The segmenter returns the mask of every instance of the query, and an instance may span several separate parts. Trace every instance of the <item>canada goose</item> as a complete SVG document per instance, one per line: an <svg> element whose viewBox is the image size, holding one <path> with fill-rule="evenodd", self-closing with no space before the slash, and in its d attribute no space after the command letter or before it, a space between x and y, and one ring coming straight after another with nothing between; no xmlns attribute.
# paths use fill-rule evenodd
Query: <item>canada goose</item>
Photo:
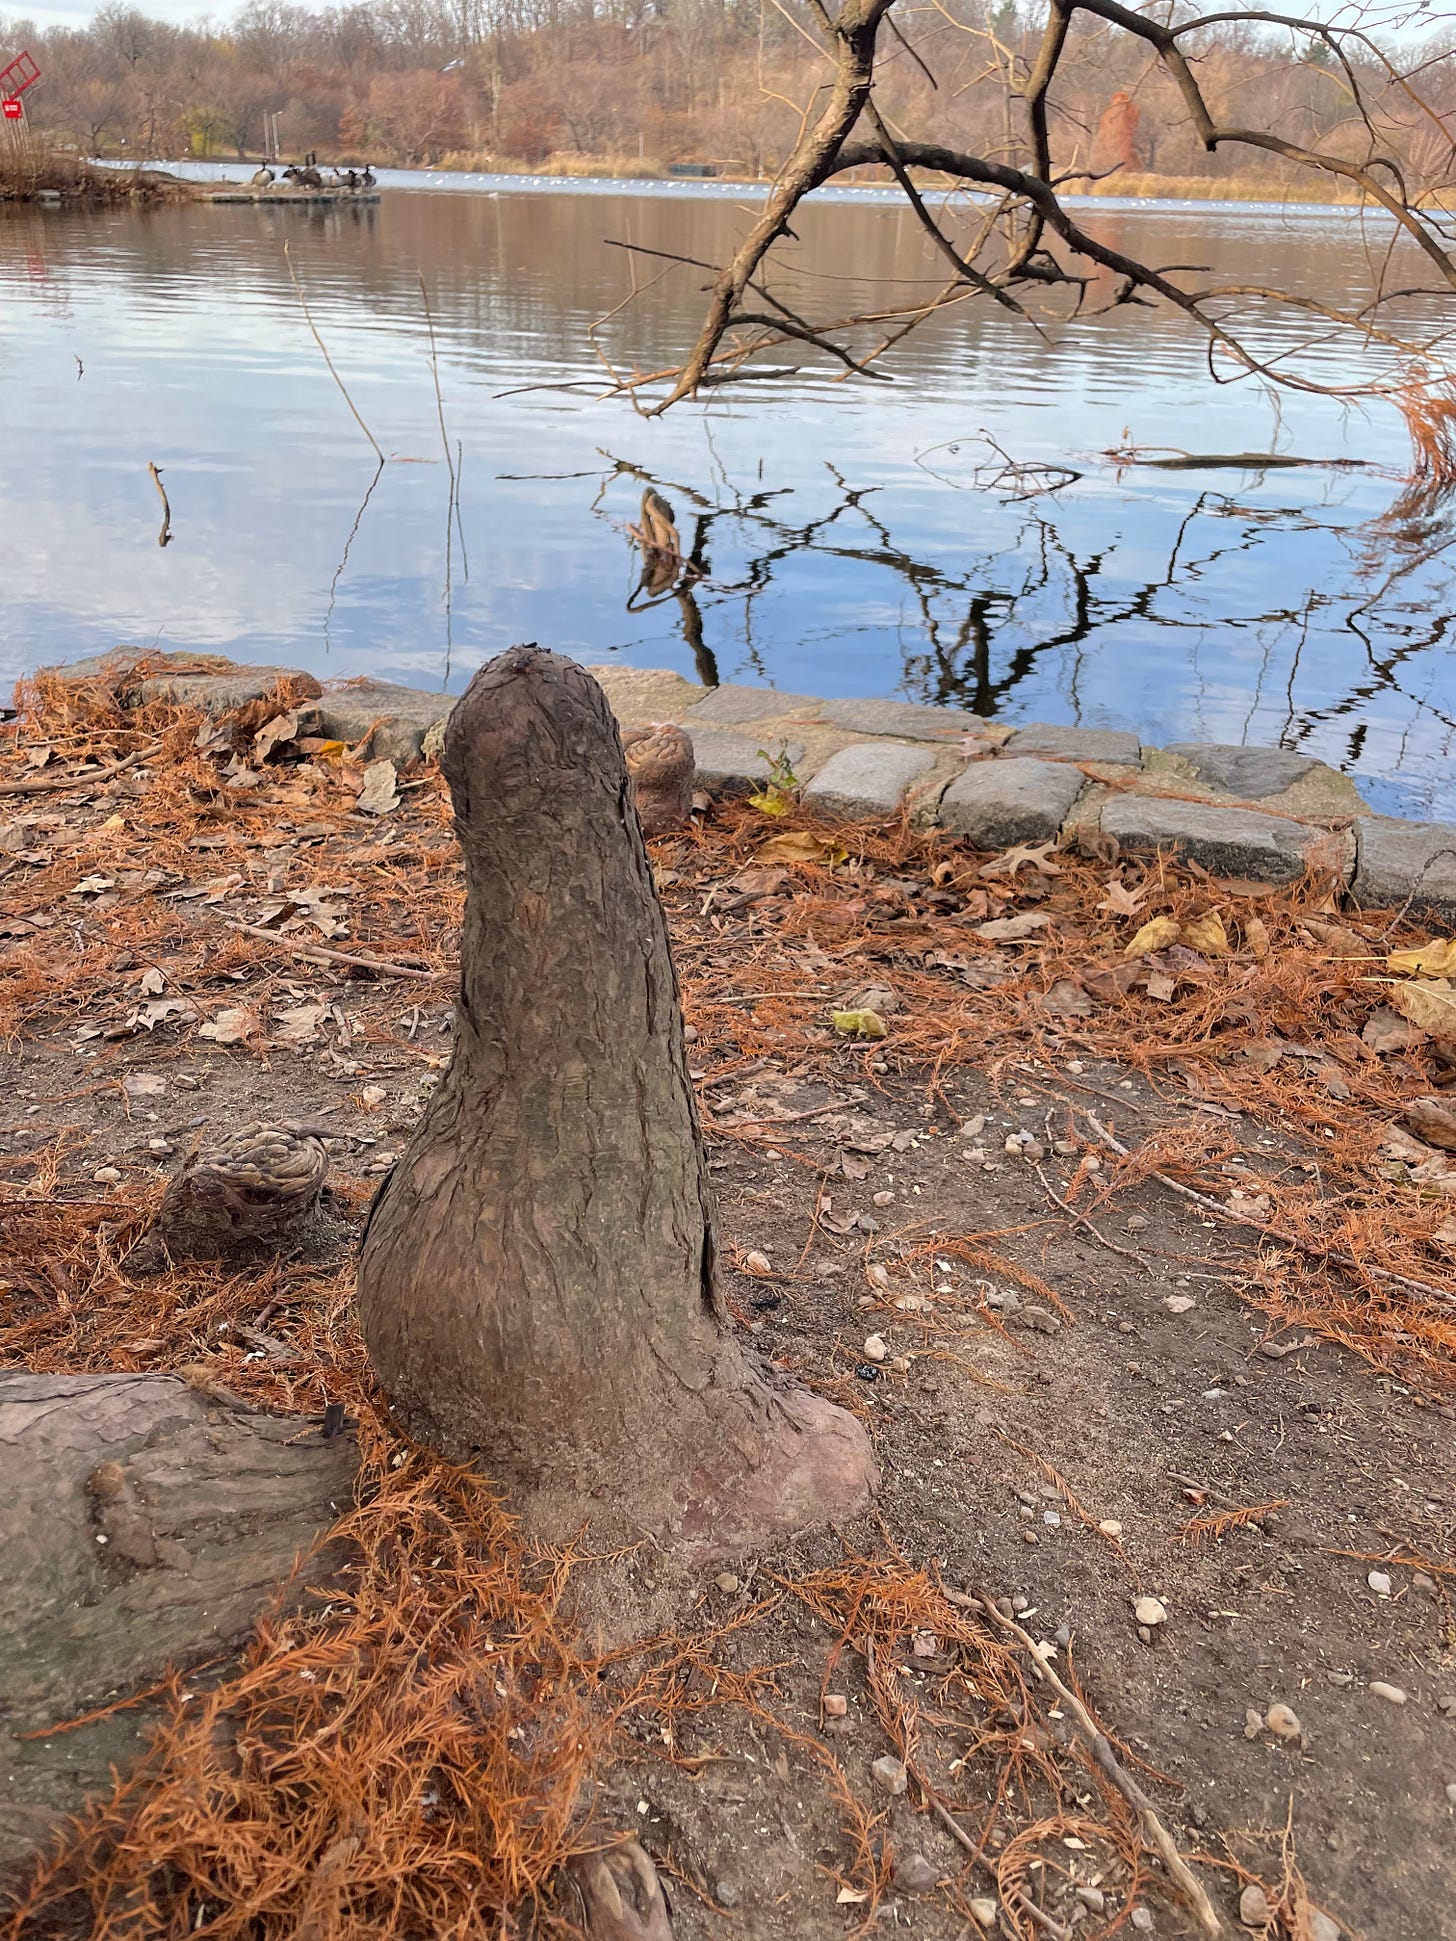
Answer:
<svg viewBox="0 0 1456 1941"><path fill-rule="evenodd" d="M370 166L366 164L360 179L360 185L367 190L374 188L376 184L376 179Z"/></svg>
<svg viewBox="0 0 1456 1941"><path fill-rule="evenodd" d="M256 188L265 188L273 184L276 178L273 172L265 165L258 169L251 179L251 185Z"/></svg>

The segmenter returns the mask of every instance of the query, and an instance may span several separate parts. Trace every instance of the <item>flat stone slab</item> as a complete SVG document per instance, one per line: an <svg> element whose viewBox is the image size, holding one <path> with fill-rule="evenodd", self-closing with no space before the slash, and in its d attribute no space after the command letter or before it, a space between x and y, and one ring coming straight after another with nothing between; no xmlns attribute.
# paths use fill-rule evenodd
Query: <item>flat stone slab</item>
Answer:
<svg viewBox="0 0 1456 1941"><path fill-rule="evenodd" d="M1248 799L1257 799L1278 795L1300 782L1322 765L1314 758L1286 749L1222 744L1177 743L1168 745L1164 752L1187 763L1202 782L1223 792Z"/></svg>
<svg viewBox="0 0 1456 1941"><path fill-rule="evenodd" d="M892 698L824 700L812 710L815 722L870 736L889 736L936 743L953 743L968 733L979 740L989 738L992 725L969 711L916 704Z"/></svg>
<svg viewBox="0 0 1456 1941"><path fill-rule="evenodd" d="M1007 756L1047 756L1069 761L1092 761L1130 765L1139 764L1141 757L1141 743L1137 735L1127 731L1032 723L1014 733L1006 744Z"/></svg>
<svg viewBox="0 0 1456 1941"><path fill-rule="evenodd" d="M930 750L893 743L863 742L840 749L828 758L802 793L805 801L832 818L850 820L893 814L899 810L910 787L935 767L935 756Z"/></svg>
<svg viewBox="0 0 1456 1941"><path fill-rule="evenodd" d="M316 697L323 691L314 676L289 667L240 665L222 657L183 652L161 653L122 649L108 654L81 660L56 670L65 680L101 679L113 684L128 707L160 699L195 707L211 716L220 716L269 697L285 682L298 697ZM150 670L146 677L135 677L135 670L143 666Z"/></svg>
<svg viewBox="0 0 1456 1941"><path fill-rule="evenodd" d="M941 821L946 827L986 849L1002 849L1014 844L1054 839L1085 784L1080 771L1063 764L1010 755L973 764L948 788L941 802Z"/></svg>
<svg viewBox="0 0 1456 1941"><path fill-rule="evenodd" d="M743 792L767 782L772 774L772 758L782 754L795 770L805 757L802 745L771 738L766 741L707 729L695 729L691 734L698 786L716 792Z"/></svg>
<svg viewBox="0 0 1456 1941"><path fill-rule="evenodd" d="M354 744L378 723L368 748L371 759L385 759L401 764L419 758L428 731L447 717L454 704L454 697L366 678L323 690L317 704L308 710L308 724L301 729Z"/></svg>
<svg viewBox="0 0 1456 1941"><path fill-rule="evenodd" d="M1356 867L1351 889L1352 898L1362 906L1400 906L1410 900L1411 907L1450 919L1456 916L1456 825L1433 822L1414 823L1392 818L1370 817L1359 820L1356 833Z"/></svg>
<svg viewBox="0 0 1456 1941"><path fill-rule="evenodd" d="M1104 805L1100 821L1102 830L1130 850L1156 849L1174 852L1217 875L1278 883L1296 880L1310 864L1325 859L1342 869L1350 857L1351 838L1253 810L1128 794L1114 797Z"/></svg>
<svg viewBox="0 0 1456 1941"><path fill-rule="evenodd" d="M633 668L609 663L586 666L586 670L602 687L615 716L624 727L644 726L662 722L680 722L688 709L712 691L670 670Z"/></svg>
<svg viewBox="0 0 1456 1941"><path fill-rule="evenodd" d="M821 705L817 697L785 692L768 686L726 683L707 691L703 699L691 706L681 719L690 730L698 725L730 728L753 722L768 720L788 714L817 710Z"/></svg>

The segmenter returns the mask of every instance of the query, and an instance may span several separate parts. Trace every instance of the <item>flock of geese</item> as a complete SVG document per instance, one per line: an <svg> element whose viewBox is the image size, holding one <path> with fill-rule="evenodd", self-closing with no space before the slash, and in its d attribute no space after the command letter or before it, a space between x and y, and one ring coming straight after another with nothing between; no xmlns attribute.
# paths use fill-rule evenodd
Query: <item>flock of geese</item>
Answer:
<svg viewBox="0 0 1456 1941"><path fill-rule="evenodd" d="M333 168L327 177L318 170L316 152L311 151L301 165L291 164L281 171L281 179L298 187L314 191L326 189L351 191L368 190L375 188L376 177L368 164L362 170ZM279 177L265 164L251 177L251 187L262 189L271 186Z"/></svg>

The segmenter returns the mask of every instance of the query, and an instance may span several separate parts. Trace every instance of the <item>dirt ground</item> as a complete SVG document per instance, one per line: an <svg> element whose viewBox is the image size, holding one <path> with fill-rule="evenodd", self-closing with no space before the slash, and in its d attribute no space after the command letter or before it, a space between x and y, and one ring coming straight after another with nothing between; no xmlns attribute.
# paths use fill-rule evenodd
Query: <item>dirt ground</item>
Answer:
<svg viewBox="0 0 1456 1941"><path fill-rule="evenodd" d="M718 1192L728 1308L764 1356L861 1415L884 1475L875 1517L709 1581L682 1634L701 1641L622 1706L568 1820L640 1838L670 1888L678 1936L832 1936L888 1927L939 1937L1203 1932L1017 1636L955 1597L1001 1605L1087 1703L1235 1933L1405 1941L1456 1935L1451 1887L1456 1815L1456 1506L1440 1150L1381 1147L1378 1130L1450 1074L1439 1044L1393 1025L1354 957L1428 934L1387 914L1344 921L1315 885L1257 896L1107 857L1010 867L910 832L836 832L789 870L760 860L764 841L807 825L734 806L656 846ZM348 1253L196 1286L160 1319L155 1285L127 1278L124 1257L171 1168L208 1129L252 1119L325 1122L338 1210L356 1224L449 1054L454 873L438 781L426 775L381 817L360 814L340 783L301 783L303 760L238 793L206 780L207 748L177 767L0 806L25 826L0 858L13 1112L0 1154L11 1241L0 1307L6 1366L214 1367L255 1399L307 1415L367 1393L347 1307ZM1223 911L1227 951L1153 957L1178 990L1171 1001L1126 984L1125 938L1160 911ZM93 1932L304 1934L282 1900L251 1927L216 1927L195 1863L159 1926L94 1923ZM66 1759L89 1788L159 1709L28 1747L26 1760ZM847 1001L883 1020L883 1041L836 1033L826 1012ZM30 1912L25 1933L85 1931L74 1900ZM344 1892L333 1934L421 1933L382 1925ZM419 974L391 977L305 954L318 949L391 958ZM1077 869L1139 897L1098 921ZM41 1206L75 1212L65 1245L34 1243ZM979 926L1051 910L1051 925L1002 940ZM1212 1003L1224 1008L1174 1039L1173 1012ZM1287 982L1284 938L1309 955L1309 983ZM888 1754L908 1770L895 1794L870 1769ZM1352 1247L1386 1282L1329 1258ZM1134 1605L1152 1597L1166 1615L1140 1627ZM87 746L121 728L92 712ZM569 1905L539 1902L538 1921L570 1920ZM161 722L181 751L196 723Z"/></svg>

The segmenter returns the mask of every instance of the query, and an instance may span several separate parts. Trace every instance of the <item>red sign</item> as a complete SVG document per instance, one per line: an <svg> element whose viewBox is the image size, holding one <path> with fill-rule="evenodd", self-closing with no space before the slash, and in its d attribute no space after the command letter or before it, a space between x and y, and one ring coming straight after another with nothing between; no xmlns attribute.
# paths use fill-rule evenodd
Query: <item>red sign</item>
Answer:
<svg viewBox="0 0 1456 1941"><path fill-rule="evenodd" d="M7 98L0 106L0 111L5 118L15 120L21 119L23 115L23 103L17 98Z"/></svg>
<svg viewBox="0 0 1456 1941"><path fill-rule="evenodd" d="M25 50L6 67L0 70L0 96L7 97L4 112L12 118L10 102L23 94L26 89L38 80L40 71L29 52Z"/></svg>

